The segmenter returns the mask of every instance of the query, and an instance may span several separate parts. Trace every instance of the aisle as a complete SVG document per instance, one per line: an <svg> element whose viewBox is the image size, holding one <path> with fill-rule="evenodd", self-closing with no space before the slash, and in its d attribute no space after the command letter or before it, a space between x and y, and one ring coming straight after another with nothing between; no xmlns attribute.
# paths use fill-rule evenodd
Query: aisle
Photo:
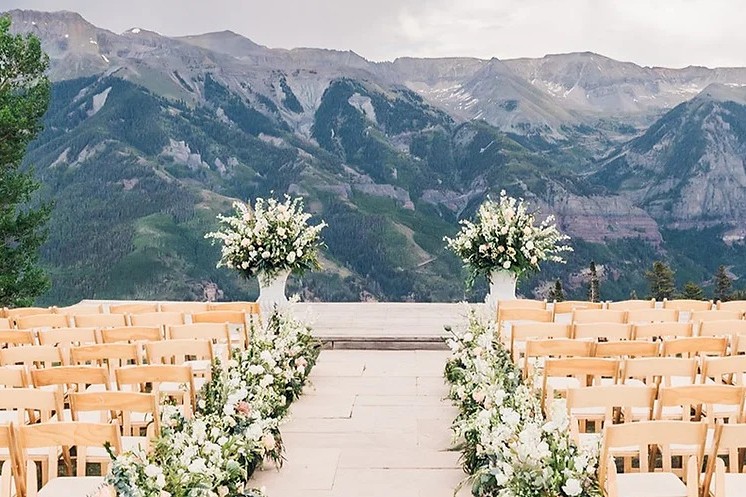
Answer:
<svg viewBox="0 0 746 497"><path fill-rule="evenodd" d="M328 350L322 352L305 393L292 407L291 420L281 428L287 451L287 461L279 472L272 468L256 473L252 486L265 486L269 497L452 497L455 486L465 475L458 467L458 452L447 451L451 441L450 423L457 412L443 399L446 393L442 372L448 353L444 351L386 351Z"/></svg>

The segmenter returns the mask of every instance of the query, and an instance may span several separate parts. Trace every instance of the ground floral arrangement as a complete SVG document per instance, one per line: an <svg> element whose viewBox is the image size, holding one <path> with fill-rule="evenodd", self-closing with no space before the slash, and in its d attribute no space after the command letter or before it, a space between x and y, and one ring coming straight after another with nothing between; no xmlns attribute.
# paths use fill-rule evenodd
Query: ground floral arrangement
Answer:
<svg viewBox="0 0 746 497"><path fill-rule="evenodd" d="M461 331L450 330L453 336L447 340L452 353L446 365L445 376L450 385L449 397L458 408L459 413L452 426L455 438L462 448L462 461L464 469L469 475L463 484L471 484L473 495L489 497L596 497L602 494L597 479L598 445L577 447L571 440L568 418L564 401L558 399L552 404L550 420L544 417L538 393L531 388L530 380L523 381L521 372L512 361L509 352L501 343L494 324L485 325L471 312L468 329Z"/></svg>
<svg viewBox="0 0 746 497"><path fill-rule="evenodd" d="M565 262L560 253L573 250L568 246L561 243L570 238L560 233L555 225L553 216L549 216L543 221L537 224L536 217L523 200L507 196L505 191L501 191L499 201L487 200L480 206L475 221L461 220L461 229L453 239L448 237L444 239L448 247L459 257L470 272L469 282L473 283L476 277L500 269L513 272L518 276L525 272L538 270L542 261Z"/></svg>
<svg viewBox="0 0 746 497"><path fill-rule="evenodd" d="M284 271L293 271L300 272L318 268L317 250L321 245L320 232L326 225L323 221L316 225L309 225L311 214L304 212L302 199L285 196L283 203L273 198L267 199L257 198L253 207L242 202L233 203L234 213L229 216L218 216L222 229L204 236L222 244L222 254L218 265L238 270L248 278L260 275L267 283Z"/></svg>
<svg viewBox="0 0 746 497"><path fill-rule="evenodd" d="M298 398L320 351L320 345L311 335L307 327L287 314L275 311L264 326L252 326L248 350L234 351L226 365L216 359L212 369L212 377L199 393L195 415L187 421L174 406L162 406L162 433L155 441L151 451L126 452L115 457L106 480L123 497L258 497L263 495L261 491L245 486L255 469L265 460L274 461L279 467L283 456L283 445L279 427L292 401Z"/></svg>

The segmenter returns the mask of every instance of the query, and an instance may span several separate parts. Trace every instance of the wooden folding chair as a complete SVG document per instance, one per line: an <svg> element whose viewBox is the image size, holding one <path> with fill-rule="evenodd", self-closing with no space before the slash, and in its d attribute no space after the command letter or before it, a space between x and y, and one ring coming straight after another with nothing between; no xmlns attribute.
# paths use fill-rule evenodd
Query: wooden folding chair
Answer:
<svg viewBox="0 0 746 497"><path fill-rule="evenodd" d="M80 365L82 366L61 366L53 368L37 369L32 369L30 373L33 385L37 388L56 386L61 395L66 396L72 392L83 392L87 390L100 391L109 390L112 386L112 379L107 368L100 366Z"/></svg>
<svg viewBox="0 0 746 497"><path fill-rule="evenodd" d="M613 341L596 343L594 349L594 357L600 357L617 358L656 357L659 355L660 342L643 340L628 340L626 341Z"/></svg>
<svg viewBox="0 0 746 497"><path fill-rule="evenodd" d="M38 332L39 341L41 345L52 345L67 348L74 346L93 344L97 342L96 328L56 328L54 329L43 329Z"/></svg>
<svg viewBox="0 0 746 497"><path fill-rule="evenodd" d="M631 339L632 329L631 325L619 323L577 323L573 325L573 338L578 339L590 339L597 341L606 342L627 340Z"/></svg>
<svg viewBox="0 0 746 497"><path fill-rule="evenodd" d="M112 314L127 314L134 315L146 313L153 313L159 311L159 303L141 302L130 302L132 303L114 304L109 304L109 312Z"/></svg>
<svg viewBox="0 0 746 497"><path fill-rule="evenodd" d="M721 384L737 385L742 386L746 385L746 359L746 355L733 355L735 356L717 357L704 357L702 361L702 383L708 381L712 383Z"/></svg>
<svg viewBox="0 0 746 497"><path fill-rule="evenodd" d="M601 425L617 423L623 421L652 420L656 391L654 386L642 388L628 385L602 385L568 389L566 405L568 414L572 420L577 420L580 431L579 443L582 438L591 438L587 435L599 437ZM588 421L594 422L594 430L593 434L588 434L584 428ZM646 413L641 416L640 411ZM637 411L633 416L633 410Z"/></svg>
<svg viewBox="0 0 746 497"><path fill-rule="evenodd" d="M175 312L187 314L201 313L209 311L209 302L198 302L160 302L160 312Z"/></svg>
<svg viewBox="0 0 746 497"><path fill-rule="evenodd" d="M191 315L192 323L197 324L205 323L224 324L229 324L231 328L231 332L233 336L237 335L243 337L244 344L249 342L249 330L253 316L240 311L210 311L201 313L195 313Z"/></svg>
<svg viewBox="0 0 746 497"><path fill-rule="evenodd" d="M497 309L497 329L500 335L501 340L505 343L509 343L512 326L519 322L552 323L553 317L552 311L540 309L513 308ZM511 326L506 327L506 323Z"/></svg>
<svg viewBox="0 0 746 497"><path fill-rule="evenodd" d="M0 366L0 388L23 388L28 387L28 378L26 369L22 366L13 365L11 366Z"/></svg>
<svg viewBox="0 0 746 497"><path fill-rule="evenodd" d="M523 322L513 325L510 340L510 352L514 362L518 363L520 354L525 350L525 342L529 339L571 338L571 325L560 323L535 323Z"/></svg>
<svg viewBox="0 0 746 497"><path fill-rule="evenodd" d="M574 357L570 358L547 359L544 364L544 369L542 379L542 407L546 413L547 400L554 399L557 393L564 397L566 391L570 388L579 388L593 385L616 384L619 373L620 361L613 359L586 357Z"/></svg>
<svg viewBox="0 0 746 497"><path fill-rule="evenodd" d="M645 309L627 310L627 323L635 324L652 323L678 322L679 318L679 311L675 309L659 309L649 308Z"/></svg>
<svg viewBox="0 0 746 497"><path fill-rule="evenodd" d="M0 345L4 344L8 346L29 345L36 345L35 335L32 330L2 329L0 332Z"/></svg>
<svg viewBox="0 0 746 497"><path fill-rule="evenodd" d="M556 317L559 314L570 314L577 310L598 310L603 309L603 303L586 301L575 301L571 300L569 301L554 302L553 307L553 312Z"/></svg>
<svg viewBox="0 0 746 497"><path fill-rule="evenodd" d="M722 310L737 311L742 314L746 313L746 300L735 300L733 301L728 301L726 302L718 301L716 306L718 310Z"/></svg>
<svg viewBox="0 0 746 497"><path fill-rule="evenodd" d="M194 381L197 388L201 388L205 381L210 379L214 356L212 340L206 339L188 339L168 340L157 342L149 342L145 344L146 355L149 364L164 364L187 365L192 369L194 375L200 377Z"/></svg>
<svg viewBox="0 0 746 497"><path fill-rule="evenodd" d="M607 302L607 309L614 310L631 311L635 310L650 309L654 309L656 303L654 299L644 300L635 299L631 300L628 300L612 302L611 301Z"/></svg>
<svg viewBox="0 0 746 497"><path fill-rule="evenodd" d="M710 310L712 307L712 301L685 299L663 299L663 309L676 309L680 311L690 312Z"/></svg>
<svg viewBox="0 0 746 497"><path fill-rule="evenodd" d="M239 311L247 314L258 315L260 314L260 305L256 302L209 302L207 311ZM545 309L546 301L526 301L530 302L543 303ZM519 299L511 302L523 302L523 299ZM502 301L498 301L498 306Z"/></svg>
<svg viewBox="0 0 746 497"><path fill-rule="evenodd" d="M242 349L246 348L245 337L239 333L234 332L229 324L207 323L192 324L175 326L169 326L167 331L169 340L197 339L210 340L213 344L213 350L216 356L221 357L222 360L227 360L234 346Z"/></svg>
<svg viewBox="0 0 746 497"><path fill-rule="evenodd" d="M699 323L698 332L698 336L722 336L727 337L730 347L730 353L735 355L744 352L738 350L738 336L746 333L746 320L716 320L714 321L704 321Z"/></svg>
<svg viewBox="0 0 746 497"><path fill-rule="evenodd" d="M573 324L592 323L625 323L626 311L611 310L603 309L587 309L583 310L574 310L572 314L572 320Z"/></svg>
<svg viewBox="0 0 746 497"><path fill-rule="evenodd" d="M707 426L701 423L690 423L678 421L641 421L643 422L606 425L604 428L599 467L599 480L605 491L607 497L640 497L640 489L645 489L645 497L669 497L673 496L698 497L699 490L700 462L703 458L704 448ZM686 484L674 473L670 445L683 444L694 446L696 455L689 458L686 468ZM617 474L617 467L613 459L615 450L627 451L631 447L636 447L639 459L639 473L629 473ZM660 453L660 457L650 457L652 448Z"/></svg>
<svg viewBox="0 0 746 497"><path fill-rule="evenodd" d="M109 391L107 392L92 392L72 393L69 397L73 420L78 421L92 415L98 417L98 422L105 423L114 423L120 426L122 437L122 447L124 451L135 450L138 446L147 452L153 439L160 434L160 419L158 401L156 394L133 392ZM101 448L97 451L90 454L98 459L107 457L106 452ZM146 434L142 433L142 427L146 427Z"/></svg>
<svg viewBox="0 0 746 497"><path fill-rule="evenodd" d="M712 321L719 321L728 320L730 321L742 319L742 314L740 311L730 310L707 310L705 311L695 311L691 313L690 320L694 323L698 323Z"/></svg>
<svg viewBox="0 0 746 497"><path fill-rule="evenodd" d="M191 367L184 365L151 364L140 366L125 366L117 369L115 373L118 389L122 391L128 390L145 393L154 393L160 402L172 398L182 406L184 417L190 418L196 407L196 390Z"/></svg>
<svg viewBox="0 0 746 497"><path fill-rule="evenodd" d="M75 327L91 327L99 329L106 328L128 326L126 315L122 314L84 314L82 315L74 315Z"/></svg>
<svg viewBox="0 0 746 497"><path fill-rule="evenodd" d="M721 356L725 356L727 352L727 346L728 342L727 337L707 336L705 337L700 336L696 337L672 338L667 338L663 340L661 350L661 356L702 357L708 355Z"/></svg>
<svg viewBox="0 0 746 497"><path fill-rule="evenodd" d="M69 316L88 314L99 314L103 313L103 306L96 304L76 304L71 306L63 307L53 307L53 312L59 314L63 314Z"/></svg>
<svg viewBox="0 0 746 497"><path fill-rule="evenodd" d="M113 371L118 368L123 366L133 364L138 366L141 362L141 354L138 344L132 343L111 343L107 344L102 344L76 347L70 348L70 357L72 365L84 365L105 366L109 371L110 377L113 377Z"/></svg>
<svg viewBox="0 0 746 497"><path fill-rule="evenodd" d="M100 330L101 336L101 341L106 344L125 342L130 343L143 343L153 341L159 341L163 339L162 329L157 326L127 326L125 327L107 328Z"/></svg>
<svg viewBox="0 0 746 497"><path fill-rule="evenodd" d="M645 357L639 358L626 359L623 364L620 382L624 384L643 386L670 386L691 385L697 383L698 362L696 358L664 357Z"/></svg>
<svg viewBox="0 0 746 497"><path fill-rule="evenodd" d="M742 497L746 488L746 475L743 471L746 467L743 462L746 449L746 424L738 423L719 424L715 427L715 442L708 454L707 468L703 482L703 495L710 495L714 497ZM726 463L719 455L727 455L727 470Z"/></svg>
<svg viewBox="0 0 746 497"><path fill-rule="evenodd" d="M15 321L16 318L40 314L48 314L53 312L53 308L49 307L23 307L19 308L15 308L11 309L5 308L5 317L9 318L11 321Z"/></svg>
<svg viewBox="0 0 746 497"><path fill-rule="evenodd" d="M593 355L594 343L588 340L580 340L556 338L552 339L530 339L526 341L525 356L523 366L523 377L525 381L533 376L533 371L537 366L542 367L544 362L547 358L582 357L589 357ZM540 384L534 384L534 387L540 387Z"/></svg>
<svg viewBox="0 0 746 497"><path fill-rule="evenodd" d="M637 340L662 339L666 337L691 337L693 334L693 325L689 322L684 323L680 322L667 322L663 323L633 324L633 339Z"/></svg>
<svg viewBox="0 0 746 497"><path fill-rule="evenodd" d="M151 313L134 314L130 316L130 322L132 326L153 327L159 327L165 330L165 327L173 325L180 325L185 324L185 316L183 313L175 312L153 312Z"/></svg>
<svg viewBox="0 0 746 497"><path fill-rule="evenodd" d="M49 345L32 345L28 346L22 346L0 349L0 365L4 366L11 365L22 365L28 368L33 367L41 368L67 364L67 356L64 349Z"/></svg>
<svg viewBox="0 0 746 497"><path fill-rule="evenodd" d="M112 450L115 454L121 453L121 439L118 427L113 424L106 424L75 422L59 422L20 426L16 428L19 452L19 459L26 461L26 497L36 497L40 494L52 496L73 495L92 495L103 486L107 463L101 464L102 476L97 477L87 476L88 448L100 448L107 444L111 446ZM31 450L45 448L50 449L50 455L56 453L60 447L76 447L76 476L58 477L58 461L56 457L49 457L45 466L48 478L41 477L42 487L38 490L36 464L29 460L28 454Z"/></svg>
<svg viewBox="0 0 746 497"><path fill-rule="evenodd" d="M717 384L693 384L695 385L668 387L662 386L659 390L656 405L655 419L679 419L685 421L702 421L704 415L709 424L713 426L716 419L723 419L733 422L741 422L744 400L744 387L731 385Z"/></svg>

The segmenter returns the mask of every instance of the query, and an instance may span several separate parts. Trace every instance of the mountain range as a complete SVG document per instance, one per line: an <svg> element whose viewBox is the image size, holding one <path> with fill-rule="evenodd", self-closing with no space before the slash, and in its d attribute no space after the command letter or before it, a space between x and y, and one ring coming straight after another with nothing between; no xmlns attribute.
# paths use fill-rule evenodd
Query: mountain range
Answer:
<svg viewBox="0 0 746 497"><path fill-rule="evenodd" d="M466 291L459 261L443 249L442 237L456 232L458 220L472 215L481 201L503 189L525 198L543 214L554 214L576 249L565 266L549 265L518 288L523 294L540 296L559 277L571 296L583 296L584 270L593 259L602 270L602 297L625 298L633 291L645 294L644 270L654 259L667 258L676 270L679 284L690 280L706 286L717 265L725 264L734 278L746 274L744 214L746 203L746 68L649 68L591 53L552 54L539 59L402 58L389 62L371 62L352 52L305 48L291 50L268 48L230 31L171 38L137 27L118 34L92 25L75 12L10 11L13 31L36 33L49 56L53 93L43 132L31 146L26 159L43 183L42 196L56 201L43 258L53 278L53 289L42 300L61 304L85 298L252 298L256 285L215 266L220 251L202 238L216 226L215 214L228 211L232 200L284 194L302 195L314 215L327 221L324 269L290 282L308 300L449 300L478 297L485 283Z"/></svg>

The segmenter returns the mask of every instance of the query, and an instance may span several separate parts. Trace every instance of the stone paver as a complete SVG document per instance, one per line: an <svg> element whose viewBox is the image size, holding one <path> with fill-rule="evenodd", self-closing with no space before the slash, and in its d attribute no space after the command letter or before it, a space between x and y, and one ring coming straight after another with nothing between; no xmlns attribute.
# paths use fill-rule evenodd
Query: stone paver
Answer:
<svg viewBox="0 0 746 497"><path fill-rule="evenodd" d="M282 429L287 459L282 469L266 468L256 472L252 486L265 486L269 497L451 497L456 487L465 476L458 464L459 452L450 450L451 440L450 424L456 412L444 398L447 392L441 373L448 353L444 351L385 351L327 350L322 353L304 395L291 407L291 419ZM465 488L458 495L469 495Z"/></svg>

